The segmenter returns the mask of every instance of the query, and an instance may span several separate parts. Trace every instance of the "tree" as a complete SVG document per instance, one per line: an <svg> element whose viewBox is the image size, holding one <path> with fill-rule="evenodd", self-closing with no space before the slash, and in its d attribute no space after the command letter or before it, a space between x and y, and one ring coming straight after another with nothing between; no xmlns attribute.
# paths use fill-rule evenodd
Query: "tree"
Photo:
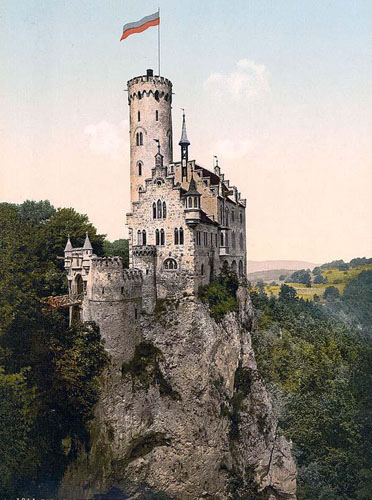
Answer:
<svg viewBox="0 0 372 500"><path fill-rule="evenodd" d="M295 271L287 280L287 282L296 283L306 284L310 284L311 282L311 276L309 271L307 270L298 270L300 271Z"/></svg>
<svg viewBox="0 0 372 500"><path fill-rule="evenodd" d="M340 296L339 289L333 286L330 286L325 289L323 296L323 299L332 301L339 298Z"/></svg>
<svg viewBox="0 0 372 500"><path fill-rule="evenodd" d="M314 278L313 283L316 284L324 284L328 282L328 280L327 278L322 276L321 274L317 274Z"/></svg>
<svg viewBox="0 0 372 500"><path fill-rule="evenodd" d="M294 288L287 285L283 284L280 289L279 295L279 299L283 301L291 301L296 299L297 297L297 293L295 289Z"/></svg>
<svg viewBox="0 0 372 500"><path fill-rule="evenodd" d="M123 260L123 266L128 269L129 265L129 241L126 239L119 239L112 242L105 240L103 246L103 251L106 256L120 256Z"/></svg>

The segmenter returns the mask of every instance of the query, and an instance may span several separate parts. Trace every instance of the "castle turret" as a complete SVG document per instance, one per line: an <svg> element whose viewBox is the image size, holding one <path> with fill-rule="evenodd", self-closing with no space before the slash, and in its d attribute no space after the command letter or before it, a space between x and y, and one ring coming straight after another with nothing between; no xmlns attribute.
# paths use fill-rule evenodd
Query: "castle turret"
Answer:
<svg viewBox="0 0 372 500"><path fill-rule="evenodd" d="M184 195L185 201L185 209L186 221L187 225L191 227L195 227L200 221L201 216L200 207L200 202L201 194L198 192L194 178L192 172L191 176L192 175L188 190Z"/></svg>
<svg viewBox="0 0 372 500"><path fill-rule="evenodd" d="M172 83L166 78L153 75L153 70L147 70L147 74L128 80L128 101L130 108L130 165L131 187L131 202L138 201L138 193L140 189L144 189L146 179L151 177L151 170L153 166L153 160L157 150L154 139L158 139L164 158L164 164L168 165L173 160L172 141L172 121L171 114L172 92Z"/></svg>
<svg viewBox="0 0 372 500"><path fill-rule="evenodd" d="M185 114L183 110L183 118L182 129L181 138L179 142L179 144L181 147L181 154L182 176L182 181L187 179L187 172L188 152L188 148L190 144L190 141L188 140L186 128Z"/></svg>

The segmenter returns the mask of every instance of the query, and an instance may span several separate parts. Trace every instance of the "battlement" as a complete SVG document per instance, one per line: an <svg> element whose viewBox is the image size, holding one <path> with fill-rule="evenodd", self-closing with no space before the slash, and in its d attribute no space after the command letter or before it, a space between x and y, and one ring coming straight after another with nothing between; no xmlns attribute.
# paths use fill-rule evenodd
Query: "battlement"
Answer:
<svg viewBox="0 0 372 500"><path fill-rule="evenodd" d="M118 269L123 267L123 262L121 257L120 257L114 256L116 257L92 257L91 262L92 268L103 269L107 269L109 268L114 269L117 271Z"/></svg>
<svg viewBox="0 0 372 500"><path fill-rule="evenodd" d="M155 256L156 254L156 246L152 245L137 245L132 247L133 256Z"/></svg>
<svg viewBox="0 0 372 500"><path fill-rule="evenodd" d="M126 281L131 281L131 282L135 281L142 282L143 280L143 275L141 270L134 268L130 268L132 269L124 269L123 274L123 280Z"/></svg>
<svg viewBox="0 0 372 500"><path fill-rule="evenodd" d="M168 79L162 76L146 75L141 75L143 76L138 76L128 80L127 84L128 88L134 85L145 83L151 83L155 85L163 85L167 86L171 88L172 86L172 82Z"/></svg>

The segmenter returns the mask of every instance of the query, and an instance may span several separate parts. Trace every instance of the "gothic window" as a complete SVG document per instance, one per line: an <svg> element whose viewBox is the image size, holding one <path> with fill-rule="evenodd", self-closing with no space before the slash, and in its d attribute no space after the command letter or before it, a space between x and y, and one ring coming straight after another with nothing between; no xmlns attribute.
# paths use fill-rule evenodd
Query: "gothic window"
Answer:
<svg viewBox="0 0 372 500"><path fill-rule="evenodd" d="M198 206L198 200L196 196L194 199L194 208L197 208Z"/></svg>
<svg viewBox="0 0 372 500"><path fill-rule="evenodd" d="M159 92L160 91L156 90L154 96L157 101L159 101Z"/></svg>
<svg viewBox="0 0 372 500"><path fill-rule="evenodd" d="M157 122L159 119L159 113L157 109L155 112L155 118Z"/></svg>
<svg viewBox="0 0 372 500"><path fill-rule="evenodd" d="M160 236L159 229L156 229L156 245L159 246L160 244Z"/></svg>
<svg viewBox="0 0 372 500"><path fill-rule="evenodd" d="M167 214L166 203L164 200L163 205L163 218L166 218Z"/></svg>
<svg viewBox="0 0 372 500"><path fill-rule="evenodd" d="M142 243L142 234L141 230L138 230L137 233L137 245L141 245Z"/></svg>
<svg viewBox="0 0 372 500"><path fill-rule="evenodd" d="M183 228L180 228L179 231L179 241L180 245L183 245L184 243L184 233Z"/></svg>
<svg viewBox="0 0 372 500"><path fill-rule="evenodd" d="M236 241L235 232L233 232L232 235L232 246L235 250L236 245Z"/></svg>
<svg viewBox="0 0 372 500"><path fill-rule="evenodd" d="M142 174L142 163L140 162L138 162L138 175L141 176Z"/></svg>
<svg viewBox="0 0 372 500"><path fill-rule="evenodd" d="M143 134L141 131L139 134L139 145L143 145Z"/></svg>
<svg viewBox="0 0 372 500"><path fill-rule="evenodd" d="M243 264L241 260L239 262L239 276L243 276Z"/></svg>
<svg viewBox="0 0 372 500"><path fill-rule="evenodd" d="M160 200L158 200L157 203L157 218L162 218L162 204Z"/></svg>
<svg viewBox="0 0 372 500"><path fill-rule="evenodd" d="M174 233L174 244L177 245L178 245L179 241L179 235L178 228L175 228Z"/></svg>
<svg viewBox="0 0 372 500"><path fill-rule="evenodd" d="M140 110L139 112L138 110L138 122L142 121L141 120Z"/></svg>
<svg viewBox="0 0 372 500"><path fill-rule="evenodd" d="M221 231L220 238L220 246L223 247L224 245L224 236L222 232Z"/></svg>
<svg viewBox="0 0 372 500"><path fill-rule="evenodd" d="M191 208L192 208L192 197L189 197L188 200L188 207Z"/></svg>
<svg viewBox="0 0 372 500"><path fill-rule="evenodd" d="M141 145L139 143L139 133L136 133L136 146L137 146Z"/></svg>
<svg viewBox="0 0 372 500"><path fill-rule="evenodd" d="M197 236L196 240L197 238L197 245L201 245L201 235L200 231L197 231L196 236Z"/></svg>
<svg viewBox="0 0 372 500"><path fill-rule="evenodd" d="M160 245L165 245L165 234L164 229L161 229L160 234Z"/></svg>
<svg viewBox="0 0 372 500"><path fill-rule="evenodd" d="M243 235L244 234L240 233L239 240L240 249L243 250Z"/></svg>
<svg viewBox="0 0 372 500"><path fill-rule="evenodd" d="M170 258L169 258L164 261L164 269L167 270L176 270L178 266L177 267L177 263L174 259Z"/></svg>
<svg viewBox="0 0 372 500"><path fill-rule="evenodd" d="M237 265L235 260L234 260L231 265L231 270L236 273L237 269Z"/></svg>
<svg viewBox="0 0 372 500"><path fill-rule="evenodd" d="M201 275L204 276L204 264L201 264Z"/></svg>
<svg viewBox="0 0 372 500"><path fill-rule="evenodd" d="M145 245L146 245L147 238L146 231L147 230L143 230L142 233L142 244Z"/></svg>
<svg viewBox="0 0 372 500"><path fill-rule="evenodd" d="M156 203L154 202L152 206L153 214L153 219L156 219L157 217Z"/></svg>
<svg viewBox="0 0 372 500"><path fill-rule="evenodd" d="M134 314L136 320L138 317L138 313L137 308L134 309Z"/></svg>

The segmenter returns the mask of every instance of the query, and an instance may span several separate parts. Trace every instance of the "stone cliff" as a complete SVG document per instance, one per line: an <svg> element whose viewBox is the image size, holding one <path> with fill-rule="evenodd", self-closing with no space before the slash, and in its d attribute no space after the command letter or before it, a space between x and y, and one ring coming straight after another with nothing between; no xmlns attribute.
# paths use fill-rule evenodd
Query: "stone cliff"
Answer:
<svg viewBox="0 0 372 500"><path fill-rule="evenodd" d="M296 470L291 454L290 444L276 432L277 424L268 394L257 370L250 335L253 313L247 288L238 289L239 313L228 313L221 323L216 323L209 314L208 308L193 297L185 297L177 301L159 302L154 314L142 316L142 341L128 359L114 360L102 378L102 390L92 426L90 450L81 450L80 455L66 473L61 485L59 498L67 499L160 498L191 500L206 498L217 499L296 499Z"/></svg>

